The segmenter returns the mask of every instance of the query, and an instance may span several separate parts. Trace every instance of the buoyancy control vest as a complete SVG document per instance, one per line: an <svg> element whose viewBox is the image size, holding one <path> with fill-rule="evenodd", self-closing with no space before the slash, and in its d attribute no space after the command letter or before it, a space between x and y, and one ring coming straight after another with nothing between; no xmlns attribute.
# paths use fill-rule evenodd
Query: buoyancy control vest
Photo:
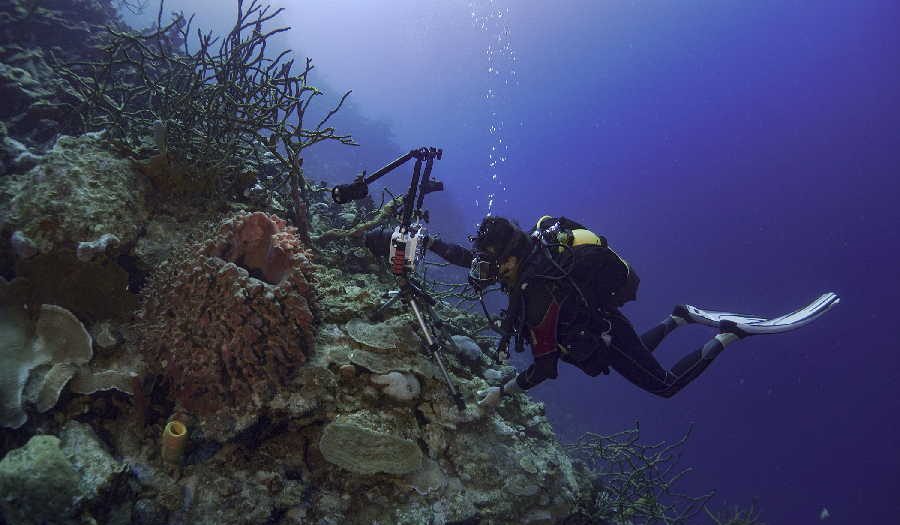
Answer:
<svg viewBox="0 0 900 525"><path fill-rule="evenodd" d="M606 238L593 232L577 222L565 217L554 217L545 215L538 220L531 236L545 244L554 258L563 259L569 251L574 252L569 257L587 257L597 264L571 264L572 279L595 307L617 308L636 299L640 281L639 277L630 264L610 247ZM576 250L576 248L594 246L599 248L587 250Z"/></svg>

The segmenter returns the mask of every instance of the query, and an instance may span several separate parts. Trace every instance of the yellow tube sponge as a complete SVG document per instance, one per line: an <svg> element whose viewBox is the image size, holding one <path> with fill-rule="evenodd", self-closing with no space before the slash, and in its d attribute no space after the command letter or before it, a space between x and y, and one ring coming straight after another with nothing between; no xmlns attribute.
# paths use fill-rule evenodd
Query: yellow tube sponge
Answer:
<svg viewBox="0 0 900 525"><path fill-rule="evenodd" d="M181 464L187 439L187 427L183 422L176 420L172 420L167 423L162 433L161 456L165 463L173 465L179 465Z"/></svg>

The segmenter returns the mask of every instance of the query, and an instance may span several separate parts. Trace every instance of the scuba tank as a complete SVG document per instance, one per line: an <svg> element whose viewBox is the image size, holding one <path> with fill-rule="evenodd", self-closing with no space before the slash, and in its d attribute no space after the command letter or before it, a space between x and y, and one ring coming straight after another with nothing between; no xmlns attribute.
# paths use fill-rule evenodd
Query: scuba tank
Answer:
<svg viewBox="0 0 900 525"><path fill-rule="evenodd" d="M628 262L609 247L607 239L603 236L596 234L573 220L563 217L554 217L546 215L540 218L531 234L533 239L542 243L551 254L561 254L578 246L595 245L606 250L623 264L626 270L624 278L621 282L610 283L608 300L604 302L606 306L620 307L628 302L636 299L640 278Z"/></svg>

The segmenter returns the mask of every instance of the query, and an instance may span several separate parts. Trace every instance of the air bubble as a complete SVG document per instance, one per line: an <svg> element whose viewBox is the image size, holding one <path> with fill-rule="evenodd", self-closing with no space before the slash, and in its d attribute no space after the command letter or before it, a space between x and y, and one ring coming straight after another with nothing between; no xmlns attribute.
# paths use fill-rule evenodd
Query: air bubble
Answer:
<svg viewBox="0 0 900 525"><path fill-rule="evenodd" d="M520 84L517 80L518 73L514 66L518 59L512 45L508 18L511 9L503 4L510 4L512 0L469 0L468 7L473 25L486 33L487 40L483 50L489 85L483 95L490 118L488 147L487 170L486 174L495 191L500 186L503 173L498 165L507 162L509 149L503 136L504 107L508 107L511 87ZM490 215L496 201L489 186L480 184L475 189L487 192L487 210ZM502 186L502 190L506 192L506 186Z"/></svg>

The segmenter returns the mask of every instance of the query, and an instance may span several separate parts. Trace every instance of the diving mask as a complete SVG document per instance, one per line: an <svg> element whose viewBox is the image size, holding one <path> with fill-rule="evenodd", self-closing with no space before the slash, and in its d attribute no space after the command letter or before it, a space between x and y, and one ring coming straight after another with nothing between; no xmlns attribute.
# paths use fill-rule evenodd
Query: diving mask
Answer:
<svg viewBox="0 0 900 525"><path fill-rule="evenodd" d="M500 272L499 264L495 258L489 254L480 252L476 252L471 263L469 273L469 281L476 289L481 290L497 282L499 278Z"/></svg>

